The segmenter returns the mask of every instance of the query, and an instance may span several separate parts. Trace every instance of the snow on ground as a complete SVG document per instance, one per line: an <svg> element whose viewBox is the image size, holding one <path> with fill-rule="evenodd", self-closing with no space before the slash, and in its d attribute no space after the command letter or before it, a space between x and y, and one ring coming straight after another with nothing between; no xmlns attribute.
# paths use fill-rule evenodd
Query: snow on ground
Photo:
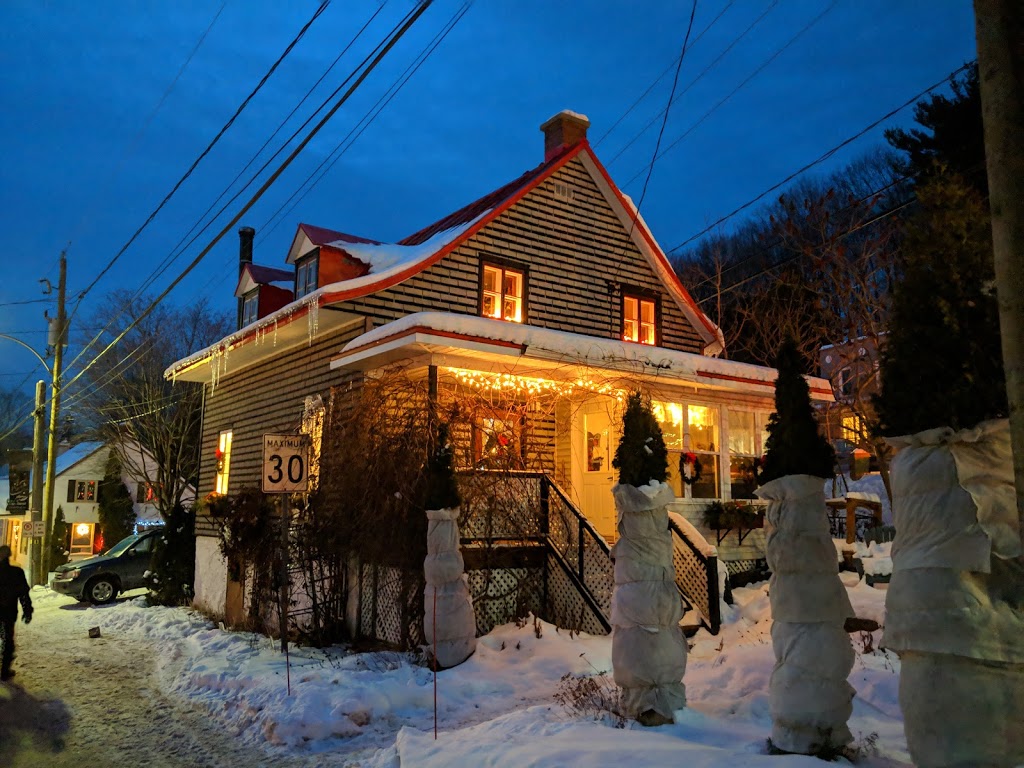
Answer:
<svg viewBox="0 0 1024 768"><path fill-rule="evenodd" d="M599 719L568 710L554 700L564 675L591 676L611 669L611 638L573 634L542 622L503 625L479 640L477 653L461 666L437 674L438 739L433 738L433 674L402 653L354 653L339 647L326 650L293 647L290 657L292 694L287 695L285 659L271 639L247 633L226 631L192 610L148 607L141 598L98 609L47 612L56 620L99 625L107 641L148 642L157 651L156 682L168 697L205 712L241 744L284 756L320 755L334 765L340 757L364 768L480 766L621 768L623 764L650 766L814 765L817 761L803 756L768 757L764 751L771 726L767 688L773 664L767 583L734 590L735 606L726 607L723 630L715 637L702 630L693 639L685 680L689 704L676 724L648 729L629 723L620 730L609 715ZM877 649L881 632L851 636L858 655L850 680L857 690L851 727L866 766L910 765L897 700L898 658ZM860 616L883 620L885 593L856 580L856 574L843 574L854 606ZM35 597L40 605L68 599L38 588Z"/></svg>

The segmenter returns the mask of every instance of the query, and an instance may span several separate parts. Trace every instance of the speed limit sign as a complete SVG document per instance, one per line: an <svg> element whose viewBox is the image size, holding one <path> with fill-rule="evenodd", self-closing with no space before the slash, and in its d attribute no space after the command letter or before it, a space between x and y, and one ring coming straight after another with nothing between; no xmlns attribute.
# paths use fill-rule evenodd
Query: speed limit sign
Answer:
<svg viewBox="0 0 1024 768"><path fill-rule="evenodd" d="M308 469L309 435L264 434L262 485L263 493L283 493L304 492L308 491Z"/></svg>

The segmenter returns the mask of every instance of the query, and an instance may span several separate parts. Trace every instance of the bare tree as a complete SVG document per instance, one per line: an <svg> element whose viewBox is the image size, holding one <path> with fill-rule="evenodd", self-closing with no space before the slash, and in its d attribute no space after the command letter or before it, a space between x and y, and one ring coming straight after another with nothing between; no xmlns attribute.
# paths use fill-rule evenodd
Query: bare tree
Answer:
<svg viewBox="0 0 1024 768"><path fill-rule="evenodd" d="M199 436L203 387L193 383L173 383L165 380L164 372L170 364L224 336L230 329L229 315L212 313L204 299L182 308L161 305L129 332L119 343L85 372L87 382L79 396L96 433L110 443L128 474L138 481L148 483L160 513L166 519L170 511L181 502L184 491L198 480L199 458ZM122 291L110 294L102 308L85 324L90 327L107 327L105 334L112 338L142 315L151 300Z"/></svg>

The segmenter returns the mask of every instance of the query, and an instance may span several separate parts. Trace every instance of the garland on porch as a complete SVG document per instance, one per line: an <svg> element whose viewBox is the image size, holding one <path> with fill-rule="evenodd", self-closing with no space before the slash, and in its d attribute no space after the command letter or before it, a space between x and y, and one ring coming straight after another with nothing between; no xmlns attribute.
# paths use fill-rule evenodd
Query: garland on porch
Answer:
<svg viewBox="0 0 1024 768"><path fill-rule="evenodd" d="M685 452L680 455L679 468L679 473L683 482L691 486L699 481L702 476L702 465L697 455L692 452Z"/></svg>

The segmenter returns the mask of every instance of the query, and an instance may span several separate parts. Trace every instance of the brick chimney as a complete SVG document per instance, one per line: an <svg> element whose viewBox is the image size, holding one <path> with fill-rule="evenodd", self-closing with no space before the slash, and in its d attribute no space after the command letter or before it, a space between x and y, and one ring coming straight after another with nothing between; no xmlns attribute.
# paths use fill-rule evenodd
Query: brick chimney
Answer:
<svg viewBox="0 0 1024 768"><path fill-rule="evenodd" d="M238 229L239 241L239 278L246 265L251 265L253 260L253 245L255 229L246 225ZM237 327L241 328L244 301L244 297L239 297L237 301Z"/></svg>
<svg viewBox="0 0 1024 768"><path fill-rule="evenodd" d="M543 123L540 127L545 136L545 163L567 148L571 147L586 139L587 130L590 124L589 120L586 116L567 110L563 110Z"/></svg>

